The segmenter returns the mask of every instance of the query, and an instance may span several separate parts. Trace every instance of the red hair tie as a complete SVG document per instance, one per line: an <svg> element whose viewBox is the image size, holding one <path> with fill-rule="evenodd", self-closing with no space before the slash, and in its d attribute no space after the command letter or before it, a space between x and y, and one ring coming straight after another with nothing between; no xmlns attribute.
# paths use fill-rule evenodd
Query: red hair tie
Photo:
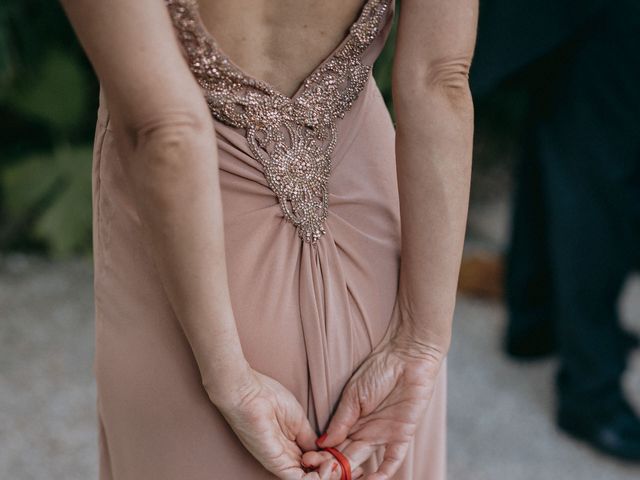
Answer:
<svg viewBox="0 0 640 480"><path fill-rule="evenodd" d="M341 480L352 480L351 468L350 463L347 457L341 452L335 448L331 447L325 447L321 448L334 456L340 465L342 473Z"/></svg>

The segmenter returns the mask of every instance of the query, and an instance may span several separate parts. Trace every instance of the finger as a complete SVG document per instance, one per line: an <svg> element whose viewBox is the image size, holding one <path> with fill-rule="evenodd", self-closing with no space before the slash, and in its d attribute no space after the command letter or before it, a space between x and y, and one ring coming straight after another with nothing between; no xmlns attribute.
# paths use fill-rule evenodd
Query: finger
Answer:
<svg viewBox="0 0 640 480"><path fill-rule="evenodd" d="M319 470L318 470L321 480L340 480L342 477L342 472L341 467L337 461L332 458L321 465Z"/></svg>
<svg viewBox="0 0 640 480"><path fill-rule="evenodd" d="M400 467L406 455L409 443L395 443L387 445L383 458L383 460L376 472L366 477L366 480L390 480Z"/></svg>
<svg viewBox="0 0 640 480"><path fill-rule="evenodd" d="M327 451L321 450L322 451L307 452L303 457L303 465L305 464L309 465L313 468L316 468L319 473L322 480L340 480L342 477L342 471L341 466L333 454ZM353 441L347 438L346 440L339 445L336 449L343 453ZM349 457L345 455L348 461ZM354 469L350 467L351 472Z"/></svg>
<svg viewBox="0 0 640 480"><path fill-rule="evenodd" d="M318 472L314 471L306 474L302 477L299 478L302 480L321 480L320 476L319 476Z"/></svg>
<svg viewBox="0 0 640 480"><path fill-rule="evenodd" d="M342 442L346 439L350 429L358 419L360 415L360 405L355 388L351 388L347 387L340 400L336 411L332 417L326 430L325 435L321 436L322 441L318 441L318 446L325 447L329 446L334 447Z"/></svg>
<svg viewBox="0 0 640 480"><path fill-rule="evenodd" d="M379 446L365 441L353 441L343 449L340 451L348 458L351 467L352 473L366 461L373 455Z"/></svg>
<svg viewBox="0 0 640 480"><path fill-rule="evenodd" d="M367 418L358 420L349 432L349 438L356 440L362 440L375 438L379 445L394 443L400 443L413 436L416 430L417 423L411 420L403 421L395 421L388 416L384 416L384 411L375 416L371 416Z"/></svg>
<svg viewBox="0 0 640 480"><path fill-rule="evenodd" d="M330 461L334 458L331 454L325 451L311 451L305 452L302 456L302 465L308 467L313 468L317 468L326 461Z"/></svg>
<svg viewBox="0 0 640 480"><path fill-rule="evenodd" d="M314 468L319 468L322 463L328 461L335 459L332 454L326 451L322 450L318 451L313 450L303 453L302 458L302 462L303 466ZM348 438L335 448L341 451L345 450L352 441L352 440Z"/></svg>
<svg viewBox="0 0 640 480"><path fill-rule="evenodd" d="M301 422L296 435L296 442L300 447L304 451L314 450L317 448L316 444L317 436L314 430L311 426L306 416L303 413L300 422Z"/></svg>
<svg viewBox="0 0 640 480"><path fill-rule="evenodd" d="M303 479L308 480L312 479L315 480L320 480L318 476L314 477L313 476L309 477L309 474L305 472L301 469L296 467L292 467L283 471L277 472L271 472L276 474L280 480L299 480ZM317 473L315 472L309 472L312 473Z"/></svg>
<svg viewBox="0 0 640 480"><path fill-rule="evenodd" d="M361 464L368 460L380 446L363 441L353 441L348 438L336 448L348 459L351 468L352 474L359 468ZM322 474L325 472L321 468L324 463L329 463L335 459L329 452L323 451L314 451L303 454L303 465L307 465L311 467L320 469L322 480L326 480Z"/></svg>
<svg viewBox="0 0 640 480"><path fill-rule="evenodd" d="M364 469L361 467L357 467L352 473L352 479L355 480L361 479L364 475Z"/></svg>

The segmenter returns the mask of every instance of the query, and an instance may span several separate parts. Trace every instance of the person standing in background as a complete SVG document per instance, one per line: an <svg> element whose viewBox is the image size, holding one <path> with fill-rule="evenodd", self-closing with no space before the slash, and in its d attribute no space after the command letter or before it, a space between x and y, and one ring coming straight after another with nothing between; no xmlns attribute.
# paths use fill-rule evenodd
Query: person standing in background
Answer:
<svg viewBox="0 0 640 480"><path fill-rule="evenodd" d="M486 0L481 8L477 43L470 83L476 100L491 92L507 78L524 77L530 89L530 102L518 171L510 242L506 265L506 294L509 319L504 339L504 350L514 358L538 358L556 352L560 360L556 377L558 426L564 431L606 453L628 460L640 461L640 420L624 394L621 380L630 350L638 344L635 336L621 328L616 305L626 277L640 265L640 104L638 81L640 77L640 4L636 1L571 0L534 2L527 0Z"/></svg>

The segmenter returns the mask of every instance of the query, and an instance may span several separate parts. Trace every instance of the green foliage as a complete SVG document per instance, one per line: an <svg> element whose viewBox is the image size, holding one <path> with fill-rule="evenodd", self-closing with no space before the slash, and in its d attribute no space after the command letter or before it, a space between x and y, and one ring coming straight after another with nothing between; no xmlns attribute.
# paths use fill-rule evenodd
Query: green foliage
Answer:
<svg viewBox="0 0 640 480"><path fill-rule="evenodd" d="M39 75L30 82L17 85L14 89L13 95L7 99L7 105L14 109L26 115L46 122L61 135L72 131L84 117L88 102L86 98L89 88L86 74L77 61L70 53L55 49L50 51L43 61Z"/></svg>
<svg viewBox="0 0 640 480"><path fill-rule="evenodd" d="M6 29L1 27L2 23L2 15L0 18L0 88L7 83L11 75L11 64L9 46L9 40L7 34ZM1 9L0 14L1 15Z"/></svg>
<svg viewBox="0 0 640 480"><path fill-rule="evenodd" d="M15 2L9 1L0 5L0 95L3 95L12 78L15 76L15 55L11 48L15 42L12 34L11 19L15 14L16 6Z"/></svg>
<svg viewBox="0 0 640 480"><path fill-rule="evenodd" d="M0 5L0 249L34 249L57 257L91 250L91 147L97 102L97 81L57 1L45 0L4 0Z"/></svg>
<svg viewBox="0 0 640 480"><path fill-rule="evenodd" d="M92 213L91 190L91 169L92 151L89 146L79 147L58 146L51 156L39 155L31 155L5 170L0 178L0 184L5 196L5 205L6 221L8 225L19 225L27 219L29 224L29 233L34 239L46 245L48 253L57 258L72 253L87 253L91 246L91 225Z"/></svg>
<svg viewBox="0 0 640 480"><path fill-rule="evenodd" d="M73 53L79 60L83 61L81 49L57 0L3 0L0 4L0 95L5 96L7 88L11 89L17 82L22 82L38 75L42 63L51 48L60 48Z"/></svg>

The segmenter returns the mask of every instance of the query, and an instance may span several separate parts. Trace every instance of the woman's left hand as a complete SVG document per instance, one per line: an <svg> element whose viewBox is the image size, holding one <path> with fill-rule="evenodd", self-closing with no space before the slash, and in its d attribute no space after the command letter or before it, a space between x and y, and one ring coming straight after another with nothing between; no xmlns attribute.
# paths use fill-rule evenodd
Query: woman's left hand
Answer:
<svg viewBox="0 0 640 480"><path fill-rule="evenodd" d="M327 428L325 438L319 437L320 447L336 447L349 459L353 474L363 474L356 469L381 446L385 447L384 458L377 471L364 477L368 480L389 480L401 465L418 425L428 406L434 390L439 370L445 355L436 348L417 343L402 327L398 327L379 344L356 371L343 390L338 406ZM333 466L336 462L328 452L311 452L303 454L303 464L318 469L322 480L340 479L340 469Z"/></svg>

